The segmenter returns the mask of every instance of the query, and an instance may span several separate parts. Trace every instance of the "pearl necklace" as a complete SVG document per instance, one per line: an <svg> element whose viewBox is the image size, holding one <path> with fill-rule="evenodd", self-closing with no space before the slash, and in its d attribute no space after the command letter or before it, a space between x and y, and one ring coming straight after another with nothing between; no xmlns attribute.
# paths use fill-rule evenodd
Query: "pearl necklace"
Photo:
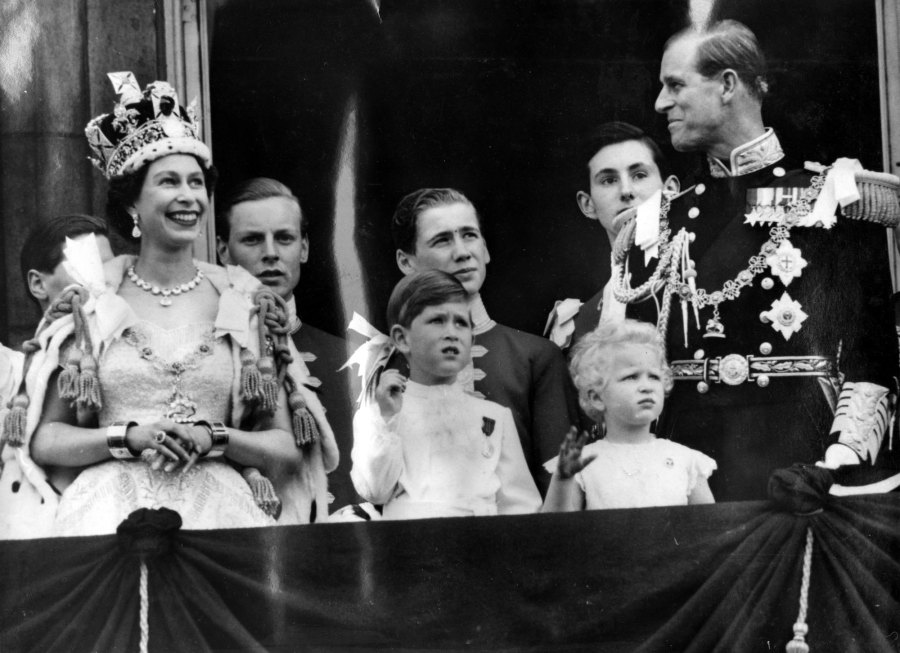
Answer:
<svg viewBox="0 0 900 653"><path fill-rule="evenodd" d="M203 272L195 266L196 274L193 279L188 282L177 285L170 288L161 288L146 281L137 275L133 265L128 268L126 275L139 289L149 292L155 296L161 296L159 304L165 307L172 306L172 295L179 295L190 291L197 287L204 277Z"/></svg>

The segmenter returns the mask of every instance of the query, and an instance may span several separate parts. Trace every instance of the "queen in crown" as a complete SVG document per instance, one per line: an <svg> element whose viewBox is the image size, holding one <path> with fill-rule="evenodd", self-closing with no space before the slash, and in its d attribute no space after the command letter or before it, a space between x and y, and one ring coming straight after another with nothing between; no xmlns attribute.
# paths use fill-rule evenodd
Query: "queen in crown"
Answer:
<svg viewBox="0 0 900 653"><path fill-rule="evenodd" d="M153 82L142 91L131 73L111 73L119 98L114 112L91 120L85 131L97 165L109 181L107 208L112 225L140 243L138 256L119 256L102 268L89 249L79 253L74 242L66 245L67 266L81 285L67 289L60 301L70 311L34 339L40 346L30 362L26 388L14 402L24 418L6 420L7 440L37 465L28 478L61 494L50 535L110 534L134 509L167 507L180 513L185 528L229 528L310 522L310 514L327 515L325 469L337 466L337 450L320 402L304 385L308 372L279 325L286 317L283 304L240 267L222 268L194 260L191 251L206 222L216 174L208 147L198 138L193 110L180 107L175 90L165 82Z"/></svg>

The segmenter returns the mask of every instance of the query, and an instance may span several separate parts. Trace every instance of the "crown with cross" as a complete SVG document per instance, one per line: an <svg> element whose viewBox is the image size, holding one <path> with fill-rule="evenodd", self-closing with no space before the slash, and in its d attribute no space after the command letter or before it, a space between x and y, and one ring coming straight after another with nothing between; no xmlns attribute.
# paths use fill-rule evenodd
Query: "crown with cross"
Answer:
<svg viewBox="0 0 900 653"><path fill-rule="evenodd" d="M108 74L118 97L113 113L100 115L89 122L85 130L88 143L95 155L91 160L107 179L130 173L146 164L169 154L187 154L196 156L205 167L211 166L211 154L209 148L199 137L198 123L193 104L185 108L179 105L177 94L172 86L164 81L153 81L142 92L132 72L117 72Z"/></svg>

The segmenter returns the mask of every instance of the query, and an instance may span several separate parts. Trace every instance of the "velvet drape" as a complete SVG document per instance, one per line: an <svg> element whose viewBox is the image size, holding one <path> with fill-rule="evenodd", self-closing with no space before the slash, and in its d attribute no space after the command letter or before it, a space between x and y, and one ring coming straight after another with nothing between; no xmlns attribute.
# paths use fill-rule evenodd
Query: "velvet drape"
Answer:
<svg viewBox="0 0 900 653"><path fill-rule="evenodd" d="M896 651L900 620L900 496L895 494L830 499L818 513L800 517L767 502L529 516L333 524L260 529L205 531L162 530L152 534L0 542L0 651L137 651L140 632L139 568L142 555L148 570L149 651L512 650L553 651L784 651L798 613L802 562L808 527L814 534L807 640L813 652Z"/></svg>

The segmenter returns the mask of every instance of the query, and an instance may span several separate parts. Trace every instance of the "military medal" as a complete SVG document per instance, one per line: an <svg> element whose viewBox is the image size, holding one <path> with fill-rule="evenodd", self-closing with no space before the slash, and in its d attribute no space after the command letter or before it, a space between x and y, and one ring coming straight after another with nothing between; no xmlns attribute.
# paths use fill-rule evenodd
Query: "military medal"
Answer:
<svg viewBox="0 0 900 653"><path fill-rule="evenodd" d="M811 212L811 205L817 198L825 181L825 176L821 174L813 178L808 188L761 188L748 190L746 221L751 224L772 222L776 223L769 230L769 238L762 246L758 254L750 257L746 268L740 270L734 278L725 282L720 290L711 292L693 287L696 273L692 266L682 266L681 279L670 277L670 283L675 283L683 300L691 300L696 308L713 306L713 314L706 324L704 338L725 338L725 330L718 307L724 301L736 300L745 287L752 285L755 277L768 269L787 286L795 278L799 277L807 264L799 248L794 247L789 239L791 229ZM769 310L759 316L787 339L799 330L808 316L797 302L785 294L774 302ZM684 235L680 243L685 255L689 240L683 229ZM763 287L772 287L764 282Z"/></svg>
<svg viewBox="0 0 900 653"><path fill-rule="evenodd" d="M780 187L766 188L749 188L746 193L745 224L752 226L759 226L775 224L781 224L790 213L793 207L800 199L804 189L793 187Z"/></svg>
<svg viewBox="0 0 900 653"><path fill-rule="evenodd" d="M485 436L485 444L481 454L486 458L490 458L495 454L495 449L490 439L495 427L495 420L487 417L482 417L482 431Z"/></svg>
<svg viewBox="0 0 900 653"><path fill-rule="evenodd" d="M778 277L785 286L789 285L793 279L801 276L803 269L807 266L807 261L802 258L801 250L793 246L790 240L786 239L781 242L776 250L767 257L766 264L770 267L772 275Z"/></svg>
<svg viewBox="0 0 900 653"><path fill-rule="evenodd" d="M801 326L808 316L802 309L800 303L790 297L786 291L780 298L772 302L770 309L760 314L761 321L771 324L772 328L783 335L785 340L789 340L792 335L800 330Z"/></svg>

